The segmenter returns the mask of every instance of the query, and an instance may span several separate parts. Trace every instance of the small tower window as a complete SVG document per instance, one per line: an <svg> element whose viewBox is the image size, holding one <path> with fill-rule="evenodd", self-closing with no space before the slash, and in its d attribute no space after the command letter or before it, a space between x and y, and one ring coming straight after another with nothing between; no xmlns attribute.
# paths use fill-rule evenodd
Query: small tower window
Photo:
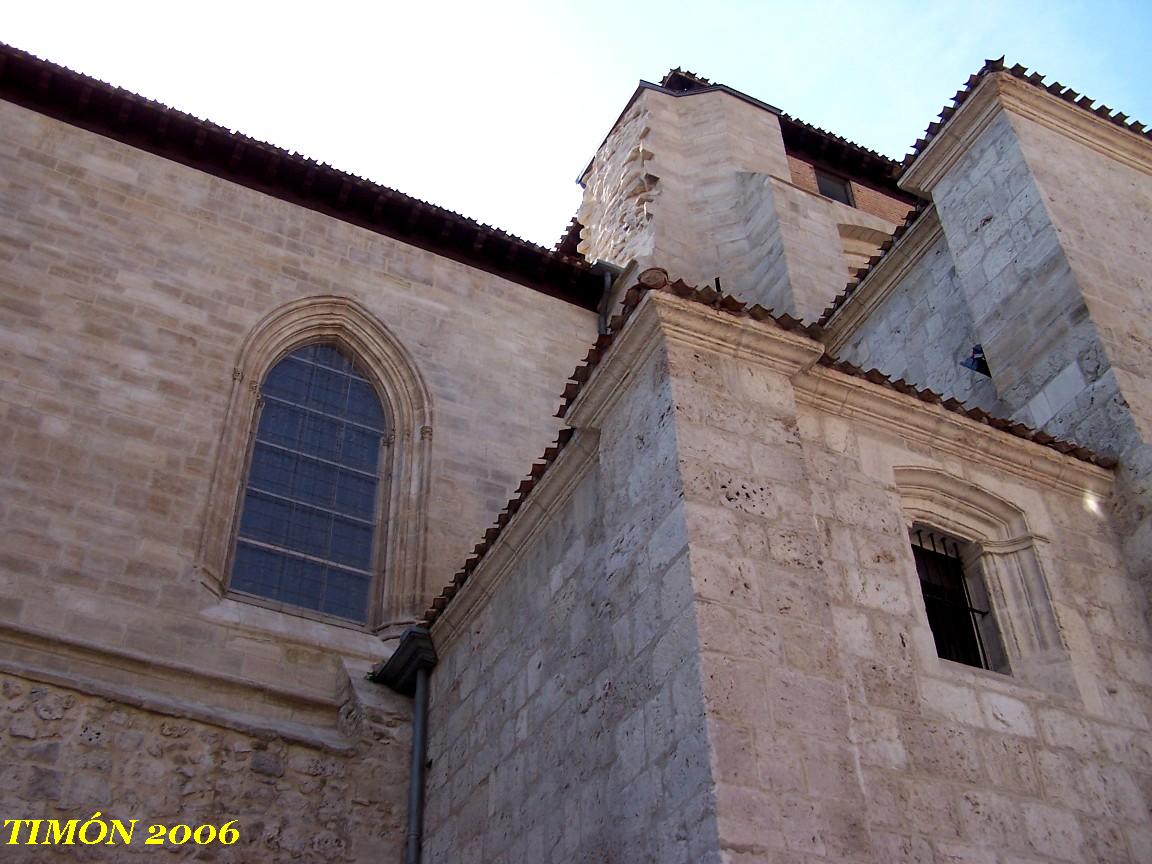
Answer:
<svg viewBox="0 0 1152 864"><path fill-rule="evenodd" d="M979 550L972 544L916 524L911 531L912 548L929 623L940 658L976 667L1008 673L1007 658L978 562Z"/></svg>
<svg viewBox="0 0 1152 864"><path fill-rule="evenodd" d="M815 171L818 191L823 196L850 206L854 206L849 180L817 170Z"/></svg>

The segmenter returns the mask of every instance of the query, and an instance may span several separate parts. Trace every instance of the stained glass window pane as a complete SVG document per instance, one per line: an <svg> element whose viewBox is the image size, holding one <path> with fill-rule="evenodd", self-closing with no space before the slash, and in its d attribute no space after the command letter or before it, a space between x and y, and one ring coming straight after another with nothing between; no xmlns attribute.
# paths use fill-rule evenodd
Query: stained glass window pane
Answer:
<svg viewBox="0 0 1152 864"><path fill-rule="evenodd" d="M239 528L231 582L233 590L355 621L366 621L376 527L379 452L386 429L385 413L373 387L357 370L354 363L333 345L314 345L298 350L282 360L268 373L261 390L263 400Z"/></svg>

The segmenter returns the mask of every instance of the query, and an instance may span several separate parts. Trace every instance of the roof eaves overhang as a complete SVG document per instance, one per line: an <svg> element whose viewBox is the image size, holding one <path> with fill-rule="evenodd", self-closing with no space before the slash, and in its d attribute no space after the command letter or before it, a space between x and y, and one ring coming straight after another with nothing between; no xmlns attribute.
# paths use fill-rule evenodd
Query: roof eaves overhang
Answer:
<svg viewBox="0 0 1152 864"><path fill-rule="evenodd" d="M298 154L249 137L0 43L0 99L186 166L470 266L592 311L597 309L603 288L603 275L581 258L560 254L464 216Z"/></svg>
<svg viewBox="0 0 1152 864"><path fill-rule="evenodd" d="M723 93L777 116L780 120L782 136L787 150L805 154L870 181L901 200L914 203L920 200L917 196L897 187L896 182L902 163L888 158L877 152L791 116L775 106L723 84L709 84L688 90L674 90L657 83L641 80L598 147L597 152L601 149L643 92L648 90L678 98L718 92ZM577 178L577 182L583 187L595 160L594 155Z"/></svg>

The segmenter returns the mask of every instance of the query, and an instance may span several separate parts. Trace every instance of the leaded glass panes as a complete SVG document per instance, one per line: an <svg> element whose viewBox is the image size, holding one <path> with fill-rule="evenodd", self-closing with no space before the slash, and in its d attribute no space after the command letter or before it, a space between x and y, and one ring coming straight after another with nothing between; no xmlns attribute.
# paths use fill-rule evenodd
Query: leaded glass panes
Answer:
<svg viewBox="0 0 1152 864"><path fill-rule="evenodd" d="M378 493L378 468L381 440L386 431L384 412L372 386L339 350L329 345L312 345L292 353L270 370L261 389L263 400L237 538L231 589L355 621L367 620Z"/></svg>

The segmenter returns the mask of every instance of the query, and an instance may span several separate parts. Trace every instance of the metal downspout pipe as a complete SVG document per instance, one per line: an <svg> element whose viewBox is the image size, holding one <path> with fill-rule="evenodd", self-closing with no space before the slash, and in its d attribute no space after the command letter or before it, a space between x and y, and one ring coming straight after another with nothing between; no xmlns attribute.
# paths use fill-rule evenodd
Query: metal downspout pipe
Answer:
<svg viewBox="0 0 1152 864"><path fill-rule="evenodd" d="M429 674L438 660L429 630L422 627L409 627L403 634L396 650L388 660L374 668L368 676L369 680L384 684L396 692L414 698L405 864L420 864L423 832L425 773L427 758L427 740L429 689Z"/></svg>
<svg viewBox="0 0 1152 864"><path fill-rule="evenodd" d="M405 864L420 864L423 829L424 797L427 739L428 685L429 669L422 667L416 671L408 808L408 821Z"/></svg>

